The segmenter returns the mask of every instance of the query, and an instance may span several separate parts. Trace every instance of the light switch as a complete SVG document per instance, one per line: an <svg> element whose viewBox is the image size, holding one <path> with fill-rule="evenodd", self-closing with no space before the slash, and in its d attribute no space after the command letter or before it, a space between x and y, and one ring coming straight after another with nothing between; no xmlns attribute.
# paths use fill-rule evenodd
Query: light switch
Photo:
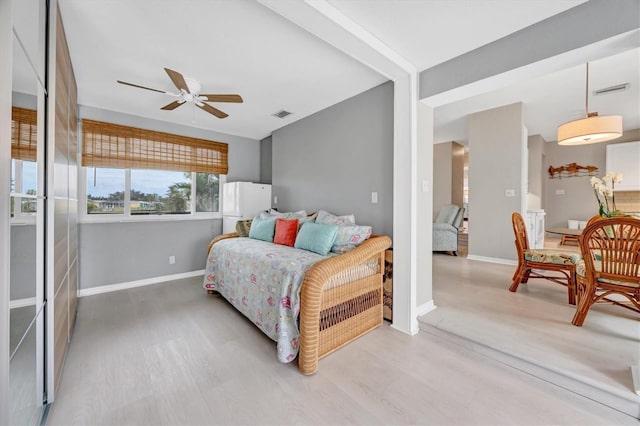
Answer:
<svg viewBox="0 0 640 426"><path fill-rule="evenodd" d="M422 183L422 192L425 193L429 192L429 181L427 180L423 180Z"/></svg>
<svg viewBox="0 0 640 426"><path fill-rule="evenodd" d="M275 196L273 198L273 203L276 204L278 203L278 198L279 197Z"/></svg>
<svg viewBox="0 0 640 426"><path fill-rule="evenodd" d="M371 203L375 203L374 204L378 202L378 193L376 192L372 192L371 195Z"/></svg>
<svg viewBox="0 0 640 426"><path fill-rule="evenodd" d="M515 197L515 190L513 189L509 189L505 190L505 197Z"/></svg>

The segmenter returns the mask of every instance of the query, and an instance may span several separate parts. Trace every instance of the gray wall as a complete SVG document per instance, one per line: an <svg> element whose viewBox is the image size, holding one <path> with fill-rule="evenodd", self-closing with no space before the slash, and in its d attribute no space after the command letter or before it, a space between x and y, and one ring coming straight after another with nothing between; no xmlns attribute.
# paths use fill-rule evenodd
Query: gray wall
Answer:
<svg viewBox="0 0 640 426"><path fill-rule="evenodd" d="M550 179L546 173L547 184L546 197L546 227L566 227L568 219L587 220L598 213L598 206L588 177L574 177L562 179ZM598 176L602 177L606 172L606 148L607 144L613 144L640 140L640 129L625 131L621 138L609 142L578 146L560 146L554 141L546 144L547 160L546 169L551 165L556 167L570 163L576 163L583 166L592 165L598 167ZM564 191L563 195L555 194L558 190Z"/></svg>
<svg viewBox="0 0 640 426"><path fill-rule="evenodd" d="M452 174L451 178L452 182L451 197L451 202L461 207L464 205L464 171L465 157L464 146L456 142L452 142Z"/></svg>
<svg viewBox="0 0 640 426"><path fill-rule="evenodd" d="M464 166L464 146L456 142L434 143L433 156L433 213L435 219L444 205L455 204L461 207L463 206Z"/></svg>
<svg viewBox="0 0 640 426"><path fill-rule="evenodd" d="M79 288L84 289L101 285L114 284L198 270L205 268L206 250L207 244L212 238L221 233L221 220L178 220L172 221L144 222L81 223L79 232L80 268L80 283ZM129 115L116 112L81 106L80 117L223 142L229 144L229 170L227 181L249 181L258 182L260 178L260 142L256 140ZM171 254L177 258L175 265L169 265L168 259Z"/></svg>
<svg viewBox="0 0 640 426"><path fill-rule="evenodd" d="M260 141L260 183L265 183L272 184L272 137L270 136Z"/></svg>
<svg viewBox="0 0 640 426"><path fill-rule="evenodd" d="M311 211L322 209L338 214L354 213L358 224L373 225L374 233L392 235L393 229L393 109L394 86L388 82L273 132L273 195L278 197L278 204L273 206L282 211L304 209ZM378 204L371 204L372 191L378 192Z"/></svg>
<svg viewBox="0 0 640 426"><path fill-rule="evenodd" d="M36 297L36 225L11 225L11 287L10 300L14 300L33 297Z"/></svg>
<svg viewBox="0 0 640 426"><path fill-rule="evenodd" d="M452 200L452 142L434 144L433 149L433 216L436 218L443 206L451 204Z"/></svg>
<svg viewBox="0 0 640 426"><path fill-rule="evenodd" d="M469 208L471 213L469 217L469 255L512 260L516 259L511 220L511 214L515 211L521 211L522 166L521 161L525 145L522 103L517 103L469 115L468 131L469 143ZM508 198L504 195L507 189L515 189L515 196Z"/></svg>
<svg viewBox="0 0 640 426"><path fill-rule="evenodd" d="M133 222L99 223L93 224L87 223L81 224L79 237L80 247L80 288L84 289L102 285L113 284L205 269L206 249L212 238L221 233L221 220L177 220L175 221ZM168 258L175 255L176 264L170 265Z"/></svg>
<svg viewBox="0 0 640 426"><path fill-rule="evenodd" d="M33 95L26 94L17 92L12 92L12 106L29 109L37 109L37 97Z"/></svg>
<svg viewBox="0 0 640 426"><path fill-rule="evenodd" d="M515 69L548 58L586 46L635 29L640 27L640 2L636 0L591 0L488 44L430 68L420 73L420 99Z"/></svg>

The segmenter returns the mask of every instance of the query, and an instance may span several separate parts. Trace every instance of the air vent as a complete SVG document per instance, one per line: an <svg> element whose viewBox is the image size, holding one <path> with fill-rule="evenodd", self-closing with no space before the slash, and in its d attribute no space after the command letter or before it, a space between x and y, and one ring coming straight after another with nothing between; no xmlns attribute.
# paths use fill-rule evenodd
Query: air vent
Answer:
<svg viewBox="0 0 640 426"><path fill-rule="evenodd" d="M280 118L282 118L281 119L287 116L292 114L292 113L285 110L282 110L272 115L275 117Z"/></svg>
<svg viewBox="0 0 640 426"><path fill-rule="evenodd" d="M626 90L630 85L629 83L623 83L625 84L620 84L597 90L593 91L593 96L607 94L615 92L622 91Z"/></svg>

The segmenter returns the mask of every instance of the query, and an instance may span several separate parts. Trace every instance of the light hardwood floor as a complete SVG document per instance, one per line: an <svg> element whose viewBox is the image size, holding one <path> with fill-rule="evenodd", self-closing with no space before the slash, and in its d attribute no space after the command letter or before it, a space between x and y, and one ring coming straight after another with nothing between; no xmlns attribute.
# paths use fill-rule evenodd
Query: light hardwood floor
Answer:
<svg viewBox="0 0 640 426"><path fill-rule="evenodd" d="M597 305L592 308L583 326L577 327L570 324L576 308L568 304L566 287L544 280L531 280L529 284L521 284L515 294L508 291L515 267L482 262L444 255L434 255L434 271L433 296L437 309L421 318L421 328L426 332L446 332L442 336L458 336L471 343L467 347L482 351L485 346L524 362L514 364L521 368L531 367L528 371L629 414L640 417L640 397L634 393L630 366L640 364L640 317L633 312L610 305ZM546 248L558 247L559 239L547 238ZM576 246L566 245L562 249L579 250Z"/></svg>
<svg viewBox="0 0 640 426"><path fill-rule="evenodd" d="M300 375L295 364L281 364L277 361L275 344L221 298L205 295L198 278L81 298L75 332L70 347L61 384L48 418L48 425L98 424L322 424L553 425L565 424L582 425L638 424L634 419L441 338L424 333L411 337L393 330L388 323L320 361L319 371L311 377Z"/></svg>

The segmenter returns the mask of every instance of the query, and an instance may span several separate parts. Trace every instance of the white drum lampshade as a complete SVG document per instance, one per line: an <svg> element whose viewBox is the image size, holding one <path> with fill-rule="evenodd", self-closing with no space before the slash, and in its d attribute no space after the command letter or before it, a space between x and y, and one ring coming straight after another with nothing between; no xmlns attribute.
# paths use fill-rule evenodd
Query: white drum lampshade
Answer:
<svg viewBox="0 0 640 426"><path fill-rule="evenodd" d="M571 121L563 124L558 127L557 134L557 140L559 145L579 145L603 142L614 139L622 136L623 130L622 116L599 116L595 115L583 119Z"/></svg>

